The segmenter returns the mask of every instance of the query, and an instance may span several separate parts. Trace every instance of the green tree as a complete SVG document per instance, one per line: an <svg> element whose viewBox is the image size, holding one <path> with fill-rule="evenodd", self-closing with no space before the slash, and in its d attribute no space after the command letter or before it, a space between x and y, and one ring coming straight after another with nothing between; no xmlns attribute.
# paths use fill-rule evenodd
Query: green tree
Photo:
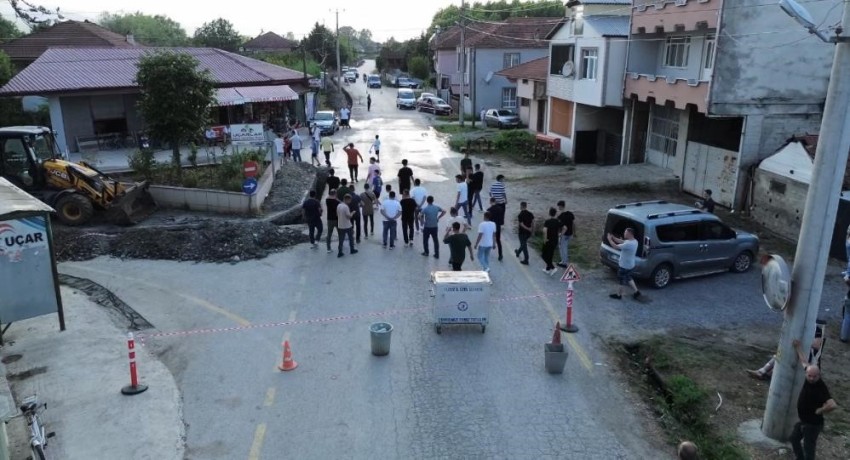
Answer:
<svg viewBox="0 0 850 460"><path fill-rule="evenodd" d="M221 49L228 51L237 51L243 40L239 33L235 29L232 23L223 18L219 18L204 24L195 31L193 40L196 45Z"/></svg>
<svg viewBox="0 0 850 460"><path fill-rule="evenodd" d="M307 52L312 55L315 60L323 67L333 62L335 66L335 36L329 29L317 22L312 30L304 40L302 44L307 47Z"/></svg>
<svg viewBox="0 0 850 460"><path fill-rule="evenodd" d="M429 62L428 58L424 56L414 56L409 58L407 63L408 71L413 77L421 79L426 80L430 77Z"/></svg>
<svg viewBox="0 0 850 460"><path fill-rule="evenodd" d="M169 142L172 148L172 161L179 172L180 166L180 144L200 134L208 119L210 107L214 101L214 83L209 71L199 69L199 62L189 54L161 51L144 55L138 64L136 82L141 86L141 96L138 105L152 136Z"/></svg>
<svg viewBox="0 0 850 460"><path fill-rule="evenodd" d="M305 64L301 50L297 50L290 53L280 54L271 54L260 57L263 61L291 69L298 72L302 72ZM306 61L306 74L313 76L317 76L321 73L322 69L318 62L316 61L308 54Z"/></svg>
<svg viewBox="0 0 850 460"><path fill-rule="evenodd" d="M185 30L175 21L163 15L151 16L138 12L123 14L102 13L97 23L106 28L121 35L132 34L139 43L151 46L184 46L190 43Z"/></svg>
<svg viewBox="0 0 850 460"><path fill-rule="evenodd" d="M563 17L565 13L564 4L559 0L544 0L540 1L530 0L513 0L509 2L505 0L485 2L476 2L466 7L465 16L472 22L477 20L492 21L501 21L511 17ZM427 35L432 34L438 26L444 30L453 26L461 18L460 9L457 5L451 5L436 11L431 24L427 31Z"/></svg>
<svg viewBox="0 0 850 460"><path fill-rule="evenodd" d="M0 43L6 42L6 41L20 37L22 34L14 22L4 17L0 16Z"/></svg>

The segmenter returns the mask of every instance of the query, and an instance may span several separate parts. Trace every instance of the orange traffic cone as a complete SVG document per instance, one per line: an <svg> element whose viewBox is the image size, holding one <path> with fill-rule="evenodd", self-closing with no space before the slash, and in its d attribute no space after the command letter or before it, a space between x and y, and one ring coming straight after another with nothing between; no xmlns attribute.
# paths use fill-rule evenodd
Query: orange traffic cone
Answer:
<svg viewBox="0 0 850 460"><path fill-rule="evenodd" d="M282 364L277 367L282 371L287 371L294 370L299 364L292 359L292 354L288 340L283 343L284 348Z"/></svg>
<svg viewBox="0 0 850 460"><path fill-rule="evenodd" d="M561 330L560 323L559 320L556 324L554 331L553 336L551 343L555 345L561 344Z"/></svg>

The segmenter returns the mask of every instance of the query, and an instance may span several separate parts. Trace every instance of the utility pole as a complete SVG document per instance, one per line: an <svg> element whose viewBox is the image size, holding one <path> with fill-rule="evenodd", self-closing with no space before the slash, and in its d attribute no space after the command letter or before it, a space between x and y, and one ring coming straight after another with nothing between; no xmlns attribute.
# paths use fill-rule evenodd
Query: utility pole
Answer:
<svg viewBox="0 0 850 460"><path fill-rule="evenodd" d="M467 58L465 46L465 0L461 0L459 23L460 27L460 44L461 64L460 87L459 108L458 112L460 126L464 126L465 99L466 77L466 62Z"/></svg>
<svg viewBox="0 0 850 460"><path fill-rule="evenodd" d="M309 93L310 83L307 73L306 60L307 55L306 50L306 36L302 41L301 47L302 55L302 65L304 77L306 83L308 88ZM302 97L303 113L305 126L307 123L308 118L307 103L307 98L306 93Z"/></svg>
<svg viewBox="0 0 850 460"><path fill-rule="evenodd" d="M811 180L809 187L792 273L792 287L779 341L777 355L778 359L773 371L762 427L763 434L774 439L786 441L797 418L795 403L805 378L791 343L795 339L800 339L805 354L813 340L826 270L829 246L832 236L842 182L850 148L850 56L850 37L842 34L850 30L850 0L845 0L841 29L836 30L834 57Z"/></svg>
<svg viewBox="0 0 850 460"><path fill-rule="evenodd" d="M341 98L342 94L342 78L340 56L340 41L338 21L339 9L335 9L336 21L336 27L335 31L336 35L336 55L337 79L337 83L338 93Z"/></svg>

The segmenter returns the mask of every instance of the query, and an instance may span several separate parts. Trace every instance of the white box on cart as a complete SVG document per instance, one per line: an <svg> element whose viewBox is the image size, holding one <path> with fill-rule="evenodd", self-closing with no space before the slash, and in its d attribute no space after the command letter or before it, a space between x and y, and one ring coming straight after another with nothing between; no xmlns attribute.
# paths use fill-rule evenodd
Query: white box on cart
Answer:
<svg viewBox="0 0 850 460"><path fill-rule="evenodd" d="M487 272L479 271L437 271L432 273L431 278L433 285L434 307L434 321L437 332L441 334L441 325L448 324L480 324L484 333L489 320L490 298L490 291L491 281Z"/></svg>

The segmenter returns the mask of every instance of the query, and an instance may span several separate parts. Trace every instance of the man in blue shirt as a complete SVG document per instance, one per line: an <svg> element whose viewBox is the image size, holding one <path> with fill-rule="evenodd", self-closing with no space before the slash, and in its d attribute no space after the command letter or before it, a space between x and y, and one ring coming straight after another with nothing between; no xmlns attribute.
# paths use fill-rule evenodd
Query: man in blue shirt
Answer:
<svg viewBox="0 0 850 460"><path fill-rule="evenodd" d="M429 195L426 199L427 204L420 210L423 220L423 249L422 256L429 256L429 237L432 238L434 246L434 258L439 260L438 225L439 219L443 217L446 213L442 208L434 204L434 197Z"/></svg>

